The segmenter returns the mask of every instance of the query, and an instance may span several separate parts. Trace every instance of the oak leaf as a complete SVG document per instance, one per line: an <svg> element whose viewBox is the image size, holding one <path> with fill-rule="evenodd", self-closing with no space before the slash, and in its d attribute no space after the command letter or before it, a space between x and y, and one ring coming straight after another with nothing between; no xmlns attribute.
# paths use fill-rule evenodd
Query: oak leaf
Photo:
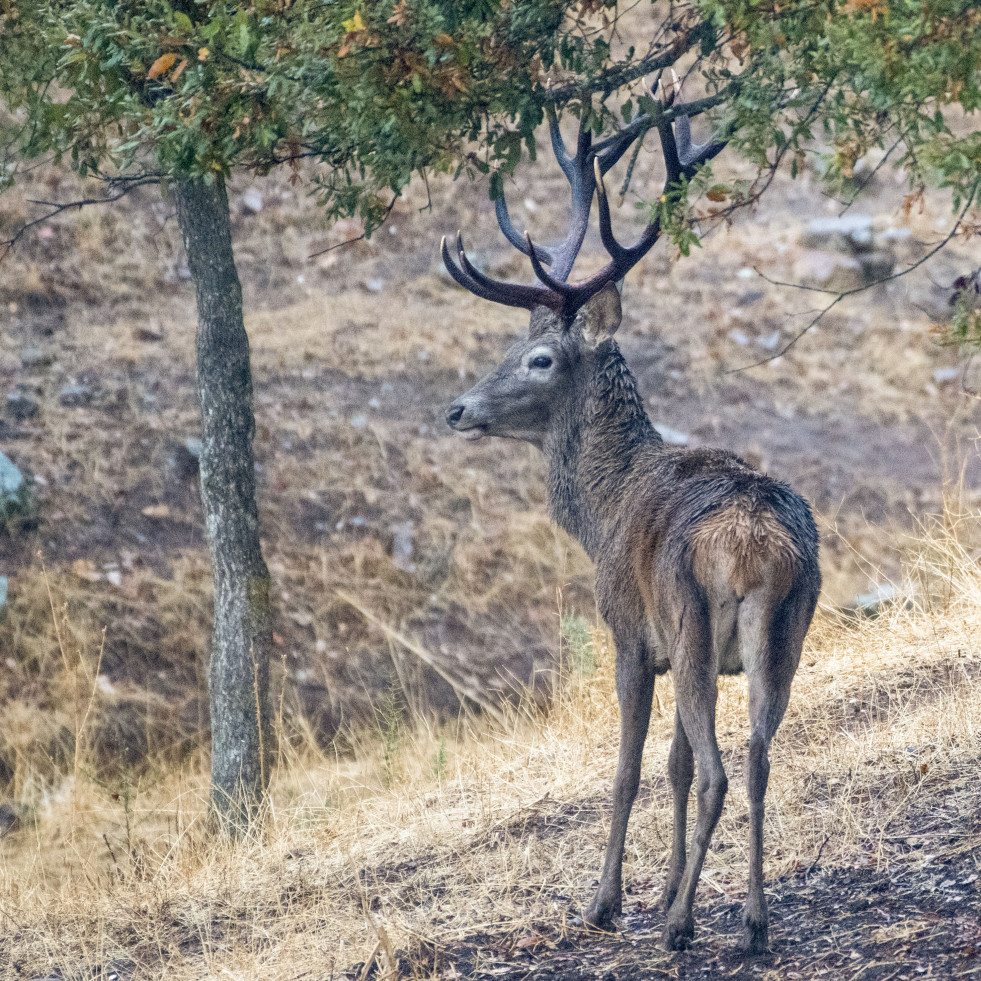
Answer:
<svg viewBox="0 0 981 981"><path fill-rule="evenodd" d="M356 33L364 30L365 26L360 14L360 12L356 12L352 18L342 22L343 28L349 33Z"/></svg>
<svg viewBox="0 0 981 981"><path fill-rule="evenodd" d="M149 69L147 77L150 79L155 79L170 69L177 60L177 56L172 52L168 52L156 59Z"/></svg>

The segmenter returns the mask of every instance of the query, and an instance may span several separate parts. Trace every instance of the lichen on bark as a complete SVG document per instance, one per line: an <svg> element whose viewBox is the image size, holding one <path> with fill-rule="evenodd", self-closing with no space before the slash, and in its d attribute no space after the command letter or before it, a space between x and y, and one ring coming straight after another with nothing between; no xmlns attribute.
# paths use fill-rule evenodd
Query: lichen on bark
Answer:
<svg viewBox="0 0 981 981"><path fill-rule="evenodd" d="M214 580L214 626L209 673L209 693L212 745L211 811L218 824L235 835L248 831L259 812L269 774L270 741L268 685L271 632L269 574L261 550L253 449L254 423L249 344L243 321L241 287L235 266L226 189L220 176L211 181L186 179L174 182L177 214L196 291L198 313L197 346L198 385L202 416L201 488Z"/></svg>

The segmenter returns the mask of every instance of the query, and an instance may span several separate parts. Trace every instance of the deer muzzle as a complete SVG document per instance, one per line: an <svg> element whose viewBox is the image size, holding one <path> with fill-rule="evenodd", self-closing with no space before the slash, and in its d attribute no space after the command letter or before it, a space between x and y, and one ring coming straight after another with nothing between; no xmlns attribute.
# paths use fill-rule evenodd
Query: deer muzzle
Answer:
<svg viewBox="0 0 981 981"><path fill-rule="evenodd" d="M445 417L448 425L465 438L472 441L478 440L486 435L486 424L477 420L469 409L465 401L461 399L454 403L446 410Z"/></svg>

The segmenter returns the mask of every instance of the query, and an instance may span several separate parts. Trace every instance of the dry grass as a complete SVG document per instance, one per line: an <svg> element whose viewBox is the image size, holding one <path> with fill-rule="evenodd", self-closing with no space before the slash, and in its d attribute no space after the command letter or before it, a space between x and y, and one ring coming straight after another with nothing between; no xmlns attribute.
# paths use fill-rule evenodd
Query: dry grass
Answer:
<svg viewBox="0 0 981 981"><path fill-rule="evenodd" d="M517 705L502 722L461 715L453 725L406 724L381 702L375 732L364 731L350 754L331 756L297 735L282 740L263 834L238 847L206 840L201 826L207 786L197 763L121 788L101 785L86 776L84 733L79 731L75 775L53 784L18 830L3 840L0 870L0 974L88 979L112 968L136 977L265 979L328 977L365 960L384 972L400 961L412 977L452 976L446 957L465 948L472 973L490 936L502 965L539 947L542 959L567 933L566 916L587 900L601 860L618 735L610 650L603 630L566 619L563 666L549 710ZM811 632L787 717L775 741L766 828L768 881L778 901L793 879L820 870L876 870L897 884L958 858L977 864L977 768L981 755L981 583L976 516L940 522L907 561L906 598L873 619L847 620L825 609ZM628 919L646 916L666 864L670 831L669 795L664 774L673 711L670 681L662 680L646 753L645 780L627 841ZM746 879L746 803L739 778L747 734L744 679L722 680L717 723L732 789L700 886L698 906L742 900ZM879 920L868 926L874 943L888 945L917 931Z"/></svg>
<svg viewBox="0 0 981 981"><path fill-rule="evenodd" d="M206 841L198 829L206 796L202 671L210 630L210 589L199 499L183 443L199 431L193 371L193 300L170 204L149 188L112 209L84 211L32 232L3 267L0 300L0 394L20 389L39 400L37 417L0 420L1 448L40 482L41 529L16 539L0 538L0 574L10 576L11 608L0 626L0 781L21 822L0 844L0 974L88 979L114 963L144 977L323 978L376 952L375 969L399 949L424 976L428 945L513 952L516 939L539 936L548 950L565 934L565 912L587 900L600 859L618 734L608 649L582 652L591 600L589 562L545 517L541 462L530 448L455 442L441 424L441 408L498 359L523 317L462 295L439 271L438 237L461 226L480 263L496 276L528 278L526 264L499 239L483 187L437 181L412 188L373 241L308 259L360 231L347 222L328 229L302 192L273 177L257 182L265 207L253 215L232 186L235 239L253 349L262 523L277 605L274 699L281 749L264 840L233 850ZM923 869L914 840L977 800L969 769L977 766L977 556L967 544L976 527L941 528L902 573L897 548L914 516L939 509L944 488L931 458L969 459L964 507L977 506L977 358L955 379L933 373L956 364L956 352L937 345L922 304L976 261L966 238L911 277L843 303L782 359L744 373L725 373L765 355L813 316L814 296L747 275L755 266L776 280L794 281L807 218L837 210L810 174L793 184L779 176L759 211L711 231L689 260L661 246L631 275L622 339L653 416L702 445L726 445L790 482L817 506L828 606L891 578L914 598L874 622L819 619L778 746L767 829L774 898L803 893L821 869ZM660 882L669 830L664 768L672 703L667 680L650 739L646 782L628 843L629 916L644 919ZM737 778L698 900L707 932L717 903L739 900L745 879L744 798ZM516 223L546 241L562 228L566 187L545 156L507 189ZM33 213L28 198L68 200L83 190L70 177L40 169L0 201L0 238ZM933 194L896 245L898 261L913 262L949 228L948 203ZM746 733L743 681L723 685L719 728L732 774L738 778ZM881 227L900 227L902 188L886 168L859 202ZM477 721L468 710L492 688L521 689L535 680L539 691L511 699L504 721ZM638 197L658 187L657 153L642 153L635 174ZM396 562L393 527L413 522L412 570ZM631 195L614 219L625 241L638 229ZM91 387L91 405L62 405L62 386ZM593 233L584 246L583 272L600 260ZM573 651L565 674L552 669L560 642ZM720 160L720 181L746 168Z"/></svg>

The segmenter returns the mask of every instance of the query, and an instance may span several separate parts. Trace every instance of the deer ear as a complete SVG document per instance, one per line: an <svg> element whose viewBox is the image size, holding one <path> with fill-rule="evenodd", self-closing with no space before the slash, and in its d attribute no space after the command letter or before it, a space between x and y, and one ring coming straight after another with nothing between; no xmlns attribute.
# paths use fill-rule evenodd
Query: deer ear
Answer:
<svg viewBox="0 0 981 981"><path fill-rule="evenodd" d="M622 316L620 294L615 284L609 283L581 309L579 316L584 339L587 345L594 348L605 341L611 339L620 325Z"/></svg>

